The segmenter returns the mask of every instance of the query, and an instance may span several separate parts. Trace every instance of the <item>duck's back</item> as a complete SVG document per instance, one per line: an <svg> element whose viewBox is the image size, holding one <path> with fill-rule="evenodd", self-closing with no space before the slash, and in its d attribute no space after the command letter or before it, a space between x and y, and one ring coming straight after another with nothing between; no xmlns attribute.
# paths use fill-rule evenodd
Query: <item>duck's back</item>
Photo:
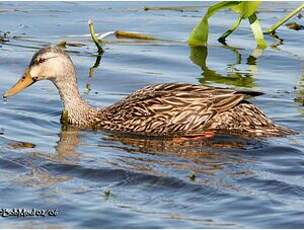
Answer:
<svg viewBox="0 0 304 230"><path fill-rule="evenodd" d="M96 125L101 128L108 130L151 136L193 136L200 135L209 130L220 133L230 133L240 135L267 136L274 135L276 136L286 134L286 130L275 125L255 106L244 99L246 95L257 95L260 93L239 91L198 85L168 83L148 86L133 93L115 104L100 111L100 120Z"/></svg>

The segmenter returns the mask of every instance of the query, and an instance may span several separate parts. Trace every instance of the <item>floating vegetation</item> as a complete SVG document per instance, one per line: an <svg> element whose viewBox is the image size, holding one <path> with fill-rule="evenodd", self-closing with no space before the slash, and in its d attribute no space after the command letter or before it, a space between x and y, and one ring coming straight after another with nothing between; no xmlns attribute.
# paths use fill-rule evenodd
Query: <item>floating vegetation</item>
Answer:
<svg viewBox="0 0 304 230"><path fill-rule="evenodd" d="M184 11L193 12L197 12L199 11L197 6L174 6L170 7L144 7L144 11L173 11L186 12Z"/></svg>
<svg viewBox="0 0 304 230"><path fill-rule="evenodd" d="M116 30L118 31L116 31L112 31L104 33L100 35L98 35L98 38L104 40L102 41L106 42L105 39L106 38L113 35L118 39L130 39L147 40L162 40L149 35L137 32L123 31ZM166 41L164 40L163 40L161 41Z"/></svg>
<svg viewBox="0 0 304 230"><path fill-rule="evenodd" d="M55 45L62 48L66 48L67 46L72 47L82 47L87 45L81 42L75 41L69 41L63 40L59 42Z"/></svg>
<svg viewBox="0 0 304 230"><path fill-rule="evenodd" d="M119 31L115 31L115 35L117 39L122 38L135 39L146 40L159 40L154 37L144 34L135 32Z"/></svg>
<svg viewBox="0 0 304 230"><path fill-rule="evenodd" d="M103 193L104 196L107 201L110 197L111 195L112 197L112 193L110 189L106 189Z"/></svg>
<svg viewBox="0 0 304 230"><path fill-rule="evenodd" d="M25 10L13 9L0 9L0 13L13 12L20 12L27 13L29 12Z"/></svg>
<svg viewBox="0 0 304 230"><path fill-rule="evenodd" d="M296 31L304 29L304 26L299 24L295 22L293 22L285 24L289 29L296 30Z"/></svg>
<svg viewBox="0 0 304 230"><path fill-rule="evenodd" d="M196 175L193 171L189 176L189 178L191 181L195 181L196 177Z"/></svg>
<svg viewBox="0 0 304 230"><path fill-rule="evenodd" d="M160 39L153 37L153 36L142 33L137 32L125 31L118 30L114 31L110 31L99 35L95 33L93 22L92 20L89 20L88 25L89 23L89 28L91 37L95 44L98 49L98 53L100 54L104 51L102 47L103 44L107 42L106 41L105 39L110 36L115 36L117 40L118 39L133 39L151 41L167 41L169 40Z"/></svg>
<svg viewBox="0 0 304 230"><path fill-rule="evenodd" d="M15 141L17 142L9 143L8 145L13 148L15 149L28 148L35 148L36 146L35 144L27 142Z"/></svg>
<svg viewBox="0 0 304 230"><path fill-rule="evenodd" d="M9 38L10 32L4 32L0 31L0 43L2 43L9 42Z"/></svg>
<svg viewBox="0 0 304 230"><path fill-rule="evenodd" d="M65 41L61 41L59 42L55 45L61 48L66 48L66 46L67 42Z"/></svg>

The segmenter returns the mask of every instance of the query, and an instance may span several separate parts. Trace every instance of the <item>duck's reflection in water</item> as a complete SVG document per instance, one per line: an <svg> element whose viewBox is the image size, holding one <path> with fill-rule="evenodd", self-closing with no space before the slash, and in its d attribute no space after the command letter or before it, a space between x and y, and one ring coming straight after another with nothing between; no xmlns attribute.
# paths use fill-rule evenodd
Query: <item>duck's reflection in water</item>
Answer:
<svg viewBox="0 0 304 230"><path fill-rule="evenodd" d="M214 176L222 171L226 171L227 167L236 165L239 170L248 170L246 166L243 168L238 166L252 161L244 156L239 152L246 151L247 146L252 144L249 140L226 136L219 136L214 138L195 141L191 140L182 142L177 142L174 140L162 139L150 139L111 134L105 138L113 143L113 147L121 149L128 154L115 159L112 163L127 170L132 170L152 175L168 177L176 176L180 179L187 180L189 176L194 174L196 179L191 182L198 183L206 183L207 176ZM251 173L248 171L247 172L236 172L238 173L247 175ZM233 169L230 173L236 173ZM212 182L217 183L216 180Z"/></svg>
<svg viewBox="0 0 304 230"><path fill-rule="evenodd" d="M80 142L79 131L79 129L71 127L62 127L61 131L58 136L59 136L59 139L55 148L56 152L54 156L53 155L53 160L55 160L63 164L78 164L80 159L80 153L77 152L77 148Z"/></svg>
<svg viewBox="0 0 304 230"><path fill-rule="evenodd" d="M24 150L24 154L20 155L15 155L14 157L10 157L4 160L11 162L13 164L23 167L23 171L20 176L14 178L13 182L20 186L33 187L31 188L39 189L46 188L72 179L72 176L68 175L57 175L53 173L50 173L46 166L49 164L62 164L75 165L79 164L80 159L80 155L76 149L80 141L79 136L79 129L69 128L68 129L62 130L59 134L59 139L55 148L55 152L54 154L42 152L36 150L36 145L32 143L20 141L9 141L7 144L10 149L17 150L18 152Z"/></svg>
<svg viewBox="0 0 304 230"><path fill-rule="evenodd" d="M25 174L15 180L19 185L28 186L36 188L43 188L48 187L68 181L76 177L80 176L76 171L78 166L82 173L85 169L95 170L94 175L99 172L97 167L110 169L109 174L113 170L121 169L127 172L133 172L148 175L166 177L175 177L190 183L217 184L213 186L227 186L220 181L222 176L216 179L216 175L220 174L228 176L246 175L250 174L250 169L246 166L251 160L249 156L243 156L242 152L252 145L252 141L228 136L221 136L209 139L193 140L178 142L172 139L166 139L146 138L122 135L102 133L96 132L79 130L76 128L61 129L55 153L51 154L35 151L26 156L28 159L23 159L22 162L28 170ZM86 139L90 137L91 133L95 137L100 134L104 136L92 147L97 151L93 158L91 153L89 157L86 154L86 149L81 137L82 133L86 135ZM190 174L195 175L195 181L189 178ZM70 174L66 167L74 168ZM107 151L106 157L102 156L103 151ZM81 145L81 153L79 150L79 145ZM112 154L108 154L110 148ZM60 170L61 166L65 170ZM210 181L210 177L215 178Z"/></svg>

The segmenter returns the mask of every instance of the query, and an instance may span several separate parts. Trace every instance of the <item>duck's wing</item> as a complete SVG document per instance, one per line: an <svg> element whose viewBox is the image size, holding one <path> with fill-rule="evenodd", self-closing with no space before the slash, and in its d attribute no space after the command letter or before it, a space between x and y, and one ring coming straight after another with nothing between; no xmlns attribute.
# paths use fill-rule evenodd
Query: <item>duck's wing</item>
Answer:
<svg viewBox="0 0 304 230"><path fill-rule="evenodd" d="M214 95L220 95L232 93L237 94L242 94L249 97L253 97L263 95L264 93L258 91L246 90L242 90L226 88L210 86L202 85L197 85L185 83L161 83L163 84L159 84L149 85L130 94L125 99L129 99L141 97L145 96L148 93L164 91L167 92L183 92L204 93L208 93Z"/></svg>
<svg viewBox="0 0 304 230"><path fill-rule="evenodd" d="M101 111L101 118L99 125L108 130L142 134L153 136L158 136L198 134L204 131L212 117L237 105L244 99L244 95L231 90L217 90L216 92L208 87L195 86L187 84L179 84L165 85L161 85L153 86L152 90L147 87L132 94L115 104Z"/></svg>

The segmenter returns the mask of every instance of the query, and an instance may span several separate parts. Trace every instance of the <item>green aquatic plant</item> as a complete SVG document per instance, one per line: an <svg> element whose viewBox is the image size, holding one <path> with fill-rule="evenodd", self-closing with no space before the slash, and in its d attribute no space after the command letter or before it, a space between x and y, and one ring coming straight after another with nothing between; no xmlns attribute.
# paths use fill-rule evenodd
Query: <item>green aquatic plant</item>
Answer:
<svg viewBox="0 0 304 230"><path fill-rule="evenodd" d="M261 48L265 48L267 45L264 39L263 33L258 19L256 15L256 12L260 4L260 1L248 1L244 2L234 1L223 1L213 5L209 7L206 13L200 22L196 25L192 31L188 40L189 45L194 47L197 46L206 46L208 39L208 29L209 31L208 19L212 16L217 12L224 9L230 9L239 14L238 18L228 30L218 39L221 43L225 43L226 38L237 29L243 19L248 19L258 47Z"/></svg>
<svg viewBox="0 0 304 230"><path fill-rule="evenodd" d="M261 1L246 1L242 2L238 1L222 1L209 7L206 13L200 22L195 26L190 35L188 41L189 45L193 47L198 46L206 46L208 39L208 29L209 31L208 19L212 16L217 12L224 9L230 9L239 15L237 19L233 24L218 40L220 42L225 44L226 38L237 29L243 19L248 19L255 39L258 47L263 49L267 47L263 34L272 34L283 24L302 10L304 9L304 4L302 4L272 26L267 30L263 32L256 14Z"/></svg>
<svg viewBox="0 0 304 230"><path fill-rule="evenodd" d="M89 31L91 35L91 37L95 44L98 49L98 52L99 54L104 52L103 47L102 49L102 44L103 42L97 38L94 28L93 21L90 19L88 22L89 27Z"/></svg>
<svg viewBox="0 0 304 230"><path fill-rule="evenodd" d="M268 34L273 34L276 30L277 29L291 18L295 16L297 14L301 12L304 8L304 3L302 4L298 7L288 14L283 18L276 23L263 33Z"/></svg>

